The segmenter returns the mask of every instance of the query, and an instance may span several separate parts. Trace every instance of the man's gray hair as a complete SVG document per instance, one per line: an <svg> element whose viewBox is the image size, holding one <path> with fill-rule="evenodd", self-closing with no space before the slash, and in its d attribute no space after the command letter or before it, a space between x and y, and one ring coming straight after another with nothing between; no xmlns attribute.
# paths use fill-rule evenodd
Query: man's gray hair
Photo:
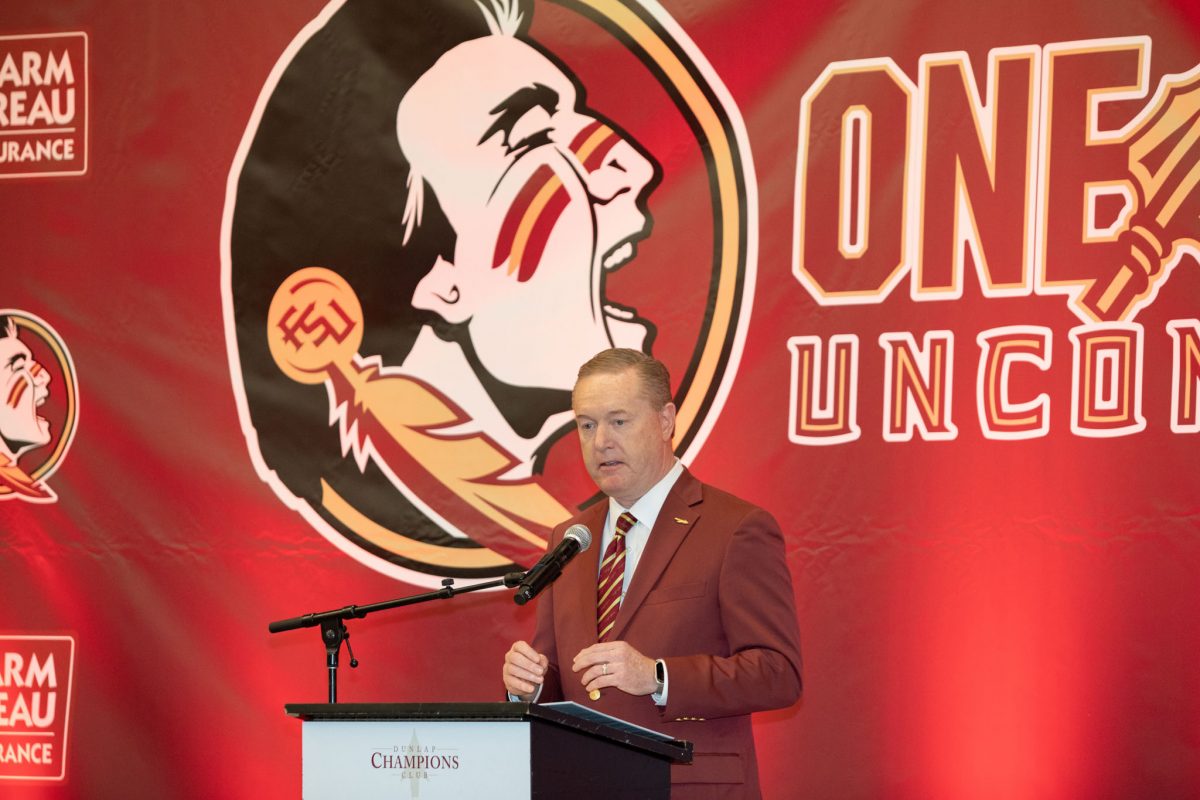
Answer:
<svg viewBox="0 0 1200 800"><path fill-rule="evenodd" d="M581 366L578 372L577 381L596 374L617 374L630 369L635 370L638 375L642 395L648 400L654 409L661 409L672 401L669 370L661 361L641 351L627 348L612 348L598 353Z"/></svg>

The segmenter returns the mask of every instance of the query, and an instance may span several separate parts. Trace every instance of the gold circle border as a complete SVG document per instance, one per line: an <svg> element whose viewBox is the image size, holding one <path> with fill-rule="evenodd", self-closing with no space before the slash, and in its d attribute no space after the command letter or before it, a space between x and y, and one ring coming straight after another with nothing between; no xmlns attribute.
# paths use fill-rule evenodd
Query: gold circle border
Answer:
<svg viewBox="0 0 1200 800"><path fill-rule="evenodd" d="M17 326L30 330L49 346L53 352L66 387L66 415L62 432L56 447L42 464L31 473L32 479L37 480L50 476L66 452L74 435L77 422L77 385L73 363L60 337L46 322L27 312L16 310L0 310L0 315L9 316Z"/></svg>
<svg viewBox="0 0 1200 800"><path fill-rule="evenodd" d="M688 64L702 74L703 60L697 53L682 58L654 25L670 27L663 19L675 22L662 10L660 19L646 3L640 6L655 19L653 24L619 0L545 0L570 10L590 9L595 18L608 21L642 51L643 61L655 65L671 84L707 141L709 149L705 159L717 184L716 196L721 215L713 230L722 242L715 267L716 291L709 294L710 324L698 356L694 353L684 378L687 390L678 401L675 447L677 452L693 445L696 437L702 435L704 410L723 402L720 385L712 391L724 359L738 360L737 314L744 297L739 300L743 279L748 292L752 290L754 236L752 160L746 151L744 164L730 141L731 129L735 137L742 132L736 117L724 118L709 100ZM312 37L342 4L342 0L333 0L312 20L288 47L260 94L251 122L256 133L263 105L277 86L279 70L295 56L295 49ZM222 292L227 295L231 256L228 250L232 200L252 137L244 133L226 188L226 202L222 222ZM495 569L494 554L485 548L471 554L471 548L448 548L408 540L422 546L419 556L444 557L450 549L467 569ZM357 561L364 550L338 531L334 537L325 537ZM294 506L324 536L326 523L310 505ZM408 580L433 574L391 562L388 566L411 574L403 576L372 566L376 571ZM388 551L397 543L390 531L373 530L374 545ZM234 324L230 316L230 297L222 296L227 336L233 337ZM685 53L690 42L686 34L664 31ZM722 86L712 86L717 104L733 102ZM251 442L252 456L260 476L266 468L255 443ZM266 481L291 505L297 498L285 487ZM238 387L239 416L246 427L244 387ZM325 497L346 516L337 496L327 491ZM747 186L746 203L739 191L739 174ZM234 347L230 347L231 365L241 365Z"/></svg>

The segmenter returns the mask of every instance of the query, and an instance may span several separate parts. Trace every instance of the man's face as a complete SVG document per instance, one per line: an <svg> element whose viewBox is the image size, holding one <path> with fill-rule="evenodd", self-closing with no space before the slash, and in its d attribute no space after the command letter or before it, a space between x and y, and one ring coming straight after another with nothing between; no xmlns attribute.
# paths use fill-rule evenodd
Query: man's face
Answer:
<svg viewBox="0 0 1200 800"><path fill-rule="evenodd" d="M571 389L577 365L596 352L614 346L643 349L647 326L631 310L608 302L602 297L602 275L634 258L636 242L647 234L649 223L639 201L656 174L648 158L582 107L572 80L540 52L520 41L506 36L490 36L464 43L448 52L416 82L400 104L397 123L400 146L417 174L425 179L458 236L452 264L441 261L419 285L413 306L435 310L450 322L466 322L481 363L494 377L514 385Z"/></svg>
<svg viewBox="0 0 1200 800"><path fill-rule="evenodd" d="M37 408L44 403L48 396L49 373L31 357L29 349L15 336L1 336L0 341L0 437L7 448L14 456L31 447L43 445L50 441L49 422L37 415Z"/></svg>
<svg viewBox="0 0 1200 800"><path fill-rule="evenodd" d="M669 471L674 462L671 444L675 418L675 404L669 403L661 409L655 409L643 392L639 376L632 368L622 372L594 374L579 380L573 392L573 406L584 460L587 470L599 488L627 508L640 498Z"/></svg>

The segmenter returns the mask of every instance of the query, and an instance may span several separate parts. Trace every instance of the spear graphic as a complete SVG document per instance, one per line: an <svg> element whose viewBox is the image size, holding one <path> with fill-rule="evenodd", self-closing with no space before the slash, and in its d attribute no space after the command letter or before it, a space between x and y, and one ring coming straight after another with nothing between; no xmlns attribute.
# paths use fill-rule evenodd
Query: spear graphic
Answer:
<svg viewBox="0 0 1200 800"><path fill-rule="evenodd" d="M1129 167L1134 180L1136 206L1127 228L1117 239L1129 248L1128 256L1109 281L1098 280L1083 294L1082 303L1101 320L1121 320L1139 302L1148 295L1163 275L1163 267L1176 257L1178 248L1188 244L1200 248L1200 144L1200 67L1185 75L1164 80L1156 97L1153 109L1132 136L1129 151Z"/></svg>

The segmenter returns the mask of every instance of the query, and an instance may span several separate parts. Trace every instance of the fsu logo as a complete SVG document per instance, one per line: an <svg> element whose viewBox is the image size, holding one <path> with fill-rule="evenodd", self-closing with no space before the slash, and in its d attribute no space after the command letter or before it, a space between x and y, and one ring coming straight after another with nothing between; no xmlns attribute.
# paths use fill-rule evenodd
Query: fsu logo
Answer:
<svg viewBox="0 0 1200 800"><path fill-rule="evenodd" d="M343 551L384 574L427 585L435 575L482 577L501 574L540 557L550 528L597 497L575 453L569 398L579 364L602 349L618 345L652 351L673 369L679 413L676 450L686 462L703 446L737 368L753 282L755 215L754 180L742 125L728 96L694 47L659 7L620 0L403 3L350 0L330 4L285 51L261 94L231 172L223 228L223 288L231 368L245 435L257 470L278 496Z"/></svg>
<svg viewBox="0 0 1200 800"><path fill-rule="evenodd" d="M64 458L74 434L78 415L77 388L73 363L64 343L49 325L35 316L19 310L0 309L0 501L15 499L38 503L53 503L58 497L46 482Z"/></svg>

